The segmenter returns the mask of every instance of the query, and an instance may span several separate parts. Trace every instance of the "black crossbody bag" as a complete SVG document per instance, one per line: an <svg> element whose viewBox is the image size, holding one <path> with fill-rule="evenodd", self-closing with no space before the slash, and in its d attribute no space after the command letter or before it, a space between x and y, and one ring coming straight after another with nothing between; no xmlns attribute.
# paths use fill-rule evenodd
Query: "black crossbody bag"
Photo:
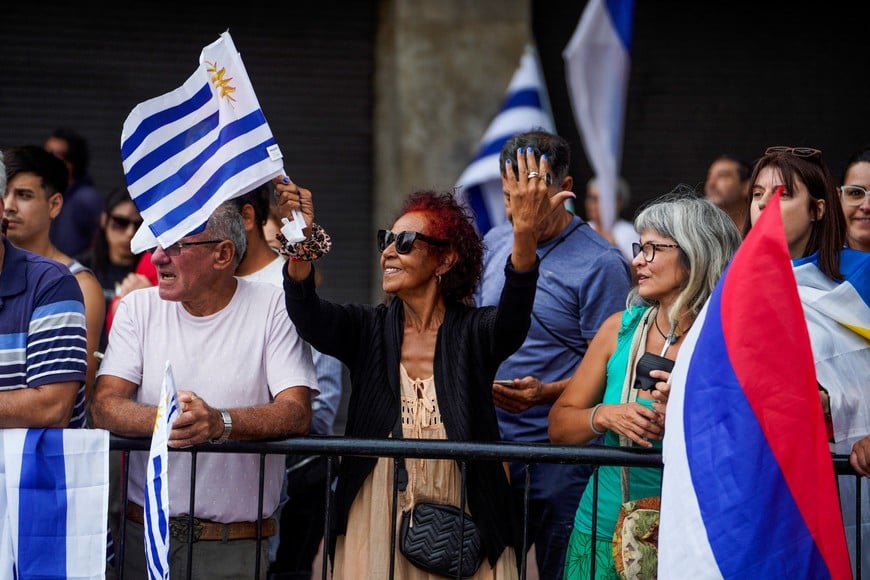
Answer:
<svg viewBox="0 0 870 580"><path fill-rule="evenodd" d="M475 574L483 559L483 552L480 531L473 519L464 510L452 505L427 502L421 502L414 505L412 509L403 511L400 526L399 548L404 557L415 566L430 573L449 578L468 578ZM400 489L404 490L409 481L403 457L397 460L398 478ZM393 432L394 439L402 438L401 413ZM465 506L465 485L461 486L460 505ZM463 476L466 469L463 463Z"/></svg>

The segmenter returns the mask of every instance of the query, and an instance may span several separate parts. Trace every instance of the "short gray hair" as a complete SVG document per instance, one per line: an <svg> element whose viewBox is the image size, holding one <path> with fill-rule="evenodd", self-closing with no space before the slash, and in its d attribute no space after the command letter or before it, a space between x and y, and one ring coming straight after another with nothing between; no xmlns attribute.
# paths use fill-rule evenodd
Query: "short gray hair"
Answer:
<svg viewBox="0 0 870 580"><path fill-rule="evenodd" d="M697 316L737 249L741 241L740 233L726 212L696 192L690 186L680 185L671 192L656 199L641 209L634 221L636 231L652 230L663 236L673 239L680 247L680 263L687 272L687 279L668 315L672 323L682 308L686 308L693 316ZM628 297L627 305L642 303L636 286Z"/></svg>
<svg viewBox="0 0 870 580"><path fill-rule="evenodd" d="M247 240L243 218L234 203L230 200L221 204L211 215L208 220L205 231L209 233L212 238L232 241L235 247L234 270L238 267L247 249Z"/></svg>
<svg viewBox="0 0 870 580"><path fill-rule="evenodd" d="M4 195L5 193L7 182L6 169L5 164L3 160L3 154L0 150L0 195Z"/></svg>

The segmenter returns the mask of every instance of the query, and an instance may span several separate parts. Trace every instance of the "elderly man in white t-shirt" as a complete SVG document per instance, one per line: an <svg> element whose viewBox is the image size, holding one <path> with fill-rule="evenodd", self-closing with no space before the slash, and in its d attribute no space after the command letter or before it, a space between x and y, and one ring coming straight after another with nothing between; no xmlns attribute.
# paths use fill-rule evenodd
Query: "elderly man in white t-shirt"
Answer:
<svg viewBox="0 0 870 580"><path fill-rule="evenodd" d="M298 335L284 310L283 291L270 285L250 282L233 276L246 247L244 223L238 211L229 201L216 209L201 232L191 234L167 248L157 247L152 257L160 281L156 287L134 291L123 298L116 313L104 359L100 367L92 411L95 425L126 437L151 437L166 361L171 363L182 413L172 427L168 446L178 448L209 442L217 445L229 439L250 440L281 438L309 433L311 418L311 396L318 391L310 347ZM273 514L279 502L284 472L284 456L266 455L263 503L258 511L260 458L257 454L205 453L197 454L194 513L198 538L193 545L193 567L202 578L253 578L257 553L257 518L264 518L261 534L264 539L275 533ZM171 576L186 576L188 551L186 527L190 501L190 455L172 452L169 466ZM124 574L129 578L147 577L142 528L147 452L131 453ZM260 542L261 578L265 578L269 542Z"/></svg>

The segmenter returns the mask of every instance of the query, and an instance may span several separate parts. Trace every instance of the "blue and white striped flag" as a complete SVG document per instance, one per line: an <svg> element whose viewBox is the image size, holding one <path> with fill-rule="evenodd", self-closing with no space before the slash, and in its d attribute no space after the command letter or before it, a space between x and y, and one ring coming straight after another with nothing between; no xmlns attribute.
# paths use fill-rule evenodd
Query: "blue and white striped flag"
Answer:
<svg viewBox="0 0 870 580"><path fill-rule="evenodd" d="M498 159L504 143L518 133L538 128L551 132L555 130L547 92L536 49L529 43L522 56L519 67L514 74L501 108L485 132L473 160L457 180L457 193L465 204L469 205L475 216L475 226L482 236L491 228L506 221L499 163Z"/></svg>
<svg viewBox="0 0 870 580"><path fill-rule="evenodd" d="M199 67L183 86L169 93L141 103L134 108L124 123L121 141L122 162L129 191L147 226L139 229L131 242L131 249L137 253L159 244L164 248L199 229L218 205L227 200L238 196L283 173L282 156L259 104L243 63L228 32L224 32L219 39L202 50Z"/></svg>
<svg viewBox="0 0 870 580"><path fill-rule="evenodd" d="M588 159L598 180L601 227L609 231L616 220L616 188L621 162L625 106L630 70L630 57L634 0L590 0L584 10L577 28L563 52L568 91L571 97L572 107Z"/></svg>
<svg viewBox="0 0 870 580"><path fill-rule="evenodd" d="M845 279L833 281L818 268L818 253L794 261L794 272L803 309L812 343L812 349L818 383L828 390L833 421L834 453L849 455L854 443L870 433L870 398L867 394L870 374L870 253L844 247L840 252L840 271ZM853 570L857 577L857 556L861 558L862 579L870 576L870 506L870 479L841 475L838 479L840 503ZM860 517L856 517L856 507L862 506ZM859 491L862 504L857 501Z"/></svg>
<svg viewBox="0 0 870 580"><path fill-rule="evenodd" d="M145 548L146 558L150 580L169 580L169 506L168 479L168 440L172 425L180 413L175 385L170 363L167 361L153 433L147 467L144 514Z"/></svg>
<svg viewBox="0 0 870 580"><path fill-rule="evenodd" d="M101 429L0 429L0 579L49 578L64 578L80 580L105 578L107 558L109 471L109 432Z"/></svg>

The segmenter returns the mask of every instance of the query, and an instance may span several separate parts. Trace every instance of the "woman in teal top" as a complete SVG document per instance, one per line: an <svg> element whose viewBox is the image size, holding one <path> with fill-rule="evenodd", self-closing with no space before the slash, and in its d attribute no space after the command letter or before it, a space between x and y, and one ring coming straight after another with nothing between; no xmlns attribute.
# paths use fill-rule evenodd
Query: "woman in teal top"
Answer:
<svg viewBox="0 0 870 580"><path fill-rule="evenodd" d="M654 201L640 211L634 223L641 240L633 246L637 285L628 296L626 310L613 315L601 326L577 370L549 413L549 434L552 442L583 444L604 433L606 445L660 448L663 432L666 395L655 388L656 382L668 380L669 372L662 370L637 373L638 361L652 358L660 370L675 359L682 340L740 243L740 235L733 222L724 211L687 189L680 189ZM587 487L576 512L565 565L565 578L590 578L592 543L592 512L597 509L595 579L617 578L612 552L612 539L619 508L623 500L619 466L602 466ZM661 468L629 468L630 499L659 495L661 487ZM592 493L596 477L598 488L597 506L593 506ZM635 383L645 383L649 390L636 388Z"/></svg>

